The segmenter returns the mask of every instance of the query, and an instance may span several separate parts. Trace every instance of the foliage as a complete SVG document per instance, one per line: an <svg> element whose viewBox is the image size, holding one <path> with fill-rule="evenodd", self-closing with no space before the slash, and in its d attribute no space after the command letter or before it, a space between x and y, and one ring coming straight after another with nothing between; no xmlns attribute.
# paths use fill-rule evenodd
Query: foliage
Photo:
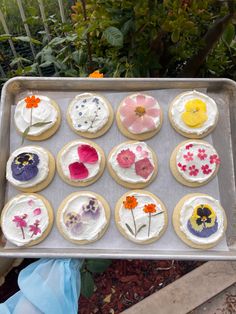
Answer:
<svg viewBox="0 0 236 314"><path fill-rule="evenodd" d="M13 33L11 37L17 49L17 57L10 60L8 38L5 33L0 36L1 45L0 62L11 66L6 69L7 77L18 75L37 75L76 76L86 76L96 69L100 69L107 77L146 77L150 76L161 77L177 76L181 71L184 65L203 45L203 38L205 34L219 18L226 16L229 11L227 3L214 0L134 0L117 1L113 0L86 0L77 1L71 10L71 21L62 23L58 14L49 15L46 20L49 29L50 39L43 28L34 0L24 0L28 5L27 9L28 23L30 27L33 39L23 36L23 31L17 34ZM235 69L235 26L232 21L225 30L223 35L206 59L198 74L202 76L223 76L236 78ZM33 42L36 53L35 58L30 54L29 41ZM55 4L55 0L51 0L46 3Z"/></svg>
<svg viewBox="0 0 236 314"><path fill-rule="evenodd" d="M104 272L110 265L111 264L111 260L99 259L89 259L84 262L81 272L81 294L87 298L91 297L94 291L95 286L93 278L93 274L100 273Z"/></svg>

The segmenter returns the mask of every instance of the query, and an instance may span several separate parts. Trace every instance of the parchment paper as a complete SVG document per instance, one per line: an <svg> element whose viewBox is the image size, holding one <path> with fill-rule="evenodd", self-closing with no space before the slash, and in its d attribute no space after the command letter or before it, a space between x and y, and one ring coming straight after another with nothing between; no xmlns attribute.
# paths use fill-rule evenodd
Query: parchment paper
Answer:
<svg viewBox="0 0 236 314"><path fill-rule="evenodd" d="M199 192L206 193L220 200L218 181L218 176L205 186L197 188L190 188L183 186L176 181L172 175L169 168L169 160L172 150L182 141L186 139L180 135L171 127L167 114L169 105L175 96L186 90L174 89L169 90L145 90L144 92L157 98L164 114L164 120L160 132L151 139L146 141L149 146L156 152L159 162L159 168L157 178L145 189L155 194L163 201L167 208L169 221L167 230L161 239L152 244L146 245L141 245L133 243L125 239L118 231L115 225L114 216L114 211L115 205L119 198L129 190L118 185L111 177L106 169L102 177L95 183L90 186L83 188L77 188L68 185L56 174L52 183L44 190L39 193L45 196L51 203L55 212L62 201L66 196L73 192L82 190L93 191L104 196L110 205L111 211L111 221L108 230L102 239L94 243L83 246L73 244L65 240L58 232L55 223L51 233L43 242L33 248L85 248L89 251L90 248L102 249L106 248L116 250L118 254L124 249L130 251L139 249L143 251L143 255L145 255L145 250L174 250L182 252L192 251L196 251L186 245L179 239L175 233L171 222L173 209L179 200L185 195L189 193ZM84 91L73 92L57 91L42 91L32 90L27 92L19 94L16 98L16 102L23 97L29 94L43 94L56 100L60 107L62 112L62 122L59 131L52 137L46 141L36 142L25 141L24 145L40 145L50 150L55 157L61 148L68 142L80 138L69 127L66 120L66 110L69 103L75 95ZM104 149L106 156L115 145L127 140L119 131L115 121L110 129L104 136L93 140ZM121 100L131 93L123 92L98 92L109 99L115 112ZM11 120L11 124L10 151L12 152L20 146L21 142L21 138L16 132L13 121L14 107L12 107ZM227 251L228 247L225 238L212 250L217 251ZM11 198L19 192L9 184L8 188L7 199ZM212 135L203 138L212 144ZM14 247L11 243L6 243L8 248ZM199 91L207 93L205 89L199 89Z"/></svg>

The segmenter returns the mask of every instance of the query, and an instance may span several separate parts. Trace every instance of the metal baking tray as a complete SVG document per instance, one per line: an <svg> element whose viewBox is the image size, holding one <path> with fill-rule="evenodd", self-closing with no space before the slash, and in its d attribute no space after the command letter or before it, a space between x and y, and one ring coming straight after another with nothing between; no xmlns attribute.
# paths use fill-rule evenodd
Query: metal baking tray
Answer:
<svg viewBox="0 0 236 314"><path fill-rule="evenodd" d="M166 203L169 213L168 235L165 235L153 245L138 245L128 241L119 234L114 225L114 205L120 196L128 190L119 186L106 172L100 180L85 189L100 193L107 199L111 206L112 220L107 234L93 245L77 246L63 240L54 226L52 234L40 245L28 248L19 248L0 242L0 256L11 257L25 257L38 258L42 257L63 258L67 257L80 258L121 258L205 260L236 260L236 206L235 181L236 167L234 163L234 156L236 156L236 83L228 79L181 79L169 78L165 79L151 78L142 78L114 79L106 78L100 79L78 78L38 78L16 77L5 83L2 91L0 117L0 209L4 206L7 199L19 193L7 184L5 177L6 162L11 151L17 147L13 140L18 137L18 142L20 147L20 138L16 133L12 119L14 109L13 105L22 97L31 93L36 93L46 95L56 100L63 112L62 125L58 133L48 140L35 143L37 144L50 149L55 155L64 144L79 137L70 130L65 119L65 113L68 103L76 94L87 91L100 93L108 97L115 109L126 93L137 92L146 92L157 97L165 113L163 126L161 130L150 142L151 148L158 148L159 172L157 178L147 189L156 194ZM167 178L171 176L168 166L168 160L162 163L162 156L167 150L168 157L176 145L185 138L175 132L171 127L167 117L168 103L173 99L172 95L177 94L182 91L193 89L205 92L217 102L220 114L218 125L211 135L204 139L213 143L219 153L222 160L222 166L216 178L205 187L193 189L182 186L172 178L169 183L165 181L165 173ZM184 195L191 192L205 192L205 189L211 191L213 196L218 196L226 212L228 220L228 226L225 239L225 246L209 250L198 250L189 248L178 239L171 224L171 215L174 205ZM46 196L53 205L55 213L58 205L66 195L79 189L68 186L56 176L52 184L46 189L38 193ZM127 139L117 130L115 121L112 127L103 137L94 140L105 149L106 156L113 146ZM118 193L114 202L110 202L109 196L113 193ZM34 143L25 141L25 145ZM51 150L54 145L56 150Z"/></svg>

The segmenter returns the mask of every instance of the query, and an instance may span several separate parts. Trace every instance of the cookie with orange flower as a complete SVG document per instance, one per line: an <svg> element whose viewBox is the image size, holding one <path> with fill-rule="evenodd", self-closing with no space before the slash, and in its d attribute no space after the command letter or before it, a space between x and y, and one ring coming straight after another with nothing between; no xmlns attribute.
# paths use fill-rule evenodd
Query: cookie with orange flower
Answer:
<svg viewBox="0 0 236 314"><path fill-rule="evenodd" d="M58 129L60 125L61 120L61 116L60 109L57 103L53 100L46 96L40 95L29 95L18 102L15 109L14 116L14 120L17 131L21 134L22 138L22 143L26 137L26 139L34 141L39 141L44 140L52 136Z"/></svg>
<svg viewBox="0 0 236 314"><path fill-rule="evenodd" d="M88 138L95 138L99 137L108 131L111 126L113 122L113 116L114 116L112 107L108 100L103 96L98 94L92 93L83 93L76 96L70 103L67 110L67 120L69 125L74 132L81 136Z"/></svg>
<svg viewBox="0 0 236 314"><path fill-rule="evenodd" d="M116 118L118 127L122 134L131 139L138 140L145 140L150 138L154 136L160 129L162 124L163 116L161 108L157 100L153 97L146 94L136 93L128 96L121 102L118 108Z"/></svg>
<svg viewBox="0 0 236 314"><path fill-rule="evenodd" d="M209 195L201 193L186 194L183 198L182 197L175 207L173 212L172 221L177 236L186 244L191 247L199 249L209 249L216 246L219 242L223 240L227 226L227 217L224 209L218 200Z"/></svg>
<svg viewBox="0 0 236 314"><path fill-rule="evenodd" d="M34 193L24 193L15 196L7 202L3 209L1 213L1 228L6 239L13 244L19 247L27 247L35 245L43 241L49 234L52 228L54 218L53 209L51 205L47 199L41 195Z"/></svg>
<svg viewBox="0 0 236 314"><path fill-rule="evenodd" d="M169 109L169 118L172 125L175 130L182 135L188 138L202 138L211 133L216 126L218 119L218 114L219 116L217 105L213 98L212 98L207 95L194 90L179 94L171 103Z"/></svg>
<svg viewBox="0 0 236 314"><path fill-rule="evenodd" d="M165 206L161 200L155 195L147 191L141 190L133 190L135 191L130 191L124 194L118 201L115 208L115 219L117 228L124 237L133 242L142 244L146 244L154 242L160 238L164 233L167 227L168 221L167 211Z"/></svg>
<svg viewBox="0 0 236 314"><path fill-rule="evenodd" d="M154 151L144 142L127 141L120 144L114 147L111 151L108 157L108 168L109 172L115 181L121 185L128 188L143 188L149 185L155 178L157 174L158 170L158 163L156 155Z"/></svg>

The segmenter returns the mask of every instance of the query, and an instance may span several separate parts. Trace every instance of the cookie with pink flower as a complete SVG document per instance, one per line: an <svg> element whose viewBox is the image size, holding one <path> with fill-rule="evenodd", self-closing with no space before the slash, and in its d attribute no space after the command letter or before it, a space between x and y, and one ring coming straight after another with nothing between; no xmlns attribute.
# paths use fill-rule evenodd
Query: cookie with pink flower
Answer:
<svg viewBox="0 0 236 314"><path fill-rule="evenodd" d="M61 149L57 156L57 169L58 173L63 180L67 183L74 186L87 186L93 183L98 180L101 176L104 170L105 166L105 156L103 151L98 145L91 141L79 139L68 143Z"/></svg>
<svg viewBox="0 0 236 314"><path fill-rule="evenodd" d="M130 188L141 188L145 187L151 183L155 178L157 174L158 168L158 164L156 155L152 149L144 142L128 141L129 142L124 142L113 148L108 157L108 169L111 175L115 180L116 182L125 187Z"/></svg>
<svg viewBox="0 0 236 314"><path fill-rule="evenodd" d="M20 194L11 199L4 207L1 214L1 228L6 239L13 244L20 247L26 247L35 245L43 241L47 237L51 230L53 223L53 210L50 204L47 199L40 195L35 193Z"/></svg>
<svg viewBox="0 0 236 314"><path fill-rule="evenodd" d="M121 103L118 108L116 118L118 127L122 134L131 139L138 140L144 140L148 139L152 137L160 130L162 123L163 118L162 111L158 102L155 98L147 94L135 93L125 98Z"/></svg>
<svg viewBox="0 0 236 314"><path fill-rule="evenodd" d="M196 187L201 186L206 184L213 179L216 175L219 169L220 163L220 159L218 154L214 147L210 144L204 141L200 140L189 140L181 143L176 147L172 153L170 160L170 167L173 175L176 179L178 181L184 185L192 187Z"/></svg>

